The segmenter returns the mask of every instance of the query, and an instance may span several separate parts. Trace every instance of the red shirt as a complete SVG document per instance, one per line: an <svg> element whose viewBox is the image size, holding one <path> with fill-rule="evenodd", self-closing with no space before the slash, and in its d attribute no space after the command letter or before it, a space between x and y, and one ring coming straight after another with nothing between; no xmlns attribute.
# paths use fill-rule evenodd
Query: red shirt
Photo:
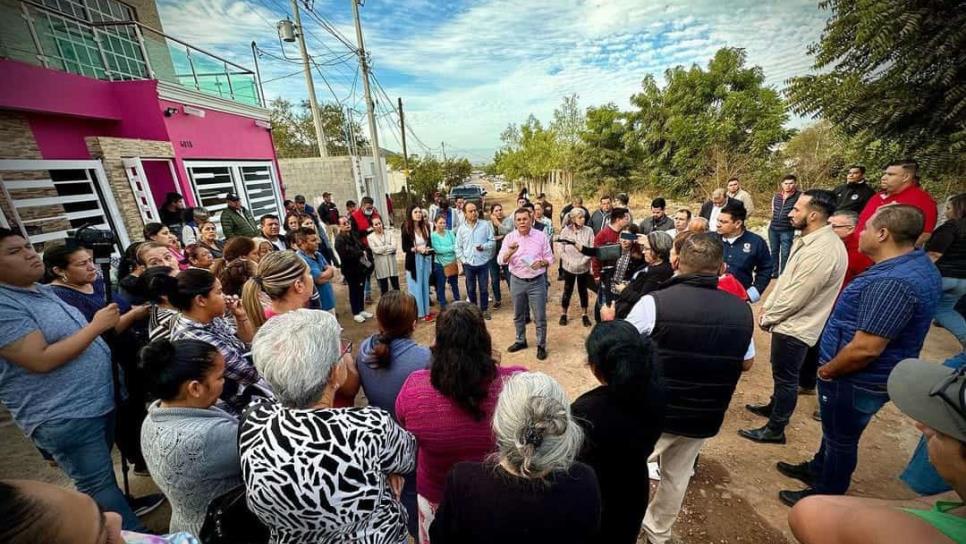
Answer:
<svg viewBox="0 0 966 544"><path fill-rule="evenodd" d="M848 262L847 268L842 287L844 289L852 280L856 276L873 264L872 260L860 252L858 246L858 231L856 230L843 240L847 250Z"/></svg>
<svg viewBox="0 0 966 544"><path fill-rule="evenodd" d="M374 208L371 215L367 216L360 206L350 216L352 220L354 228L358 234L358 237L363 246L368 247L367 235L373 219L380 218L378 211Z"/></svg>
<svg viewBox="0 0 966 544"><path fill-rule="evenodd" d="M606 245L618 244L620 241L620 232L616 231L607 224L605 224L597 234L594 241L594 247L600 247ZM595 279L599 279L600 276L601 266L599 261L595 256L592 260L592 274Z"/></svg>
<svg viewBox="0 0 966 544"><path fill-rule="evenodd" d="M719 277L718 290L720 290L736 296L744 301L748 301L748 297L747 292L739 280L729 273L727 273Z"/></svg>
<svg viewBox="0 0 966 544"><path fill-rule="evenodd" d="M855 230L855 234L860 234L869 218L882 206L895 203L911 205L923 212L925 219L923 232L930 233L934 230L937 222L938 208L936 202L927 192L917 185L911 185L897 194L889 195L883 192L878 193L870 199L860 214Z"/></svg>

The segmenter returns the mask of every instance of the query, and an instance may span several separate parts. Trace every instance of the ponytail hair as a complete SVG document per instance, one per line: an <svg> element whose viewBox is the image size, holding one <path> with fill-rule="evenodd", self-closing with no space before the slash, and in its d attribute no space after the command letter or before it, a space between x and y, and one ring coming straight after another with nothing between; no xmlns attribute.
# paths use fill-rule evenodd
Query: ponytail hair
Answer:
<svg viewBox="0 0 966 544"><path fill-rule="evenodd" d="M196 296L202 296L207 297L214 287L216 279L210 272L200 269L188 269L179 273L176 279L176 285L174 289L170 289L170 284L166 282L164 286L168 291L167 295L169 303L181 311L185 312L190 310Z"/></svg>
<svg viewBox="0 0 966 544"><path fill-rule="evenodd" d="M259 300L259 294L264 291L272 301L282 299L296 281L304 277L308 267L305 261L293 251L276 251L268 254L262 258L257 267L256 274L247 280L242 287L241 300L246 312L256 329L265 323L264 310Z"/></svg>
<svg viewBox="0 0 966 544"><path fill-rule="evenodd" d="M246 259L236 259L225 266L217 277L221 282L223 290L227 295L240 296L243 285L251 278L256 275L256 267L255 263Z"/></svg>
<svg viewBox="0 0 966 544"><path fill-rule="evenodd" d="M620 404L637 412L644 411L654 399L652 398L653 350L650 339L644 339L633 325L623 320L599 322L592 330L585 343L589 363L597 375L601 377Z"/></svg>
<svg viewBox="0 0 966 544"><path fill-rule="evenodd" d="M137 293L144 299L152 303L157 304L167 301L170 303L172 293L176 293L178 286L178 280L171 275L173 269L169 267L165 267L160 266L146 269L142 275L140 276L136 285Z"/></svg>
<svg viewBox="0 0 966 544"><path fill-rule="evenodd" d="M148 344L139 353L139 367L147 382L147 388L152 395L164 401L177 399L183 383L193 381L203 381L215 366L218 349L212 345L200 340L186 339L171 342L166 339L159 339Z"/></svg>
<svg viewBox="0 0 966 544"><path fill-rule="evenodd" d="M408 337L412 334L418 314L416 300L412 295L393 289L380 297L376 311L376 318L381 332L374 337L373 353L376 361L371 365L376 368L385 368L391 363L391 352L390 347L393 340Z"/></svg>

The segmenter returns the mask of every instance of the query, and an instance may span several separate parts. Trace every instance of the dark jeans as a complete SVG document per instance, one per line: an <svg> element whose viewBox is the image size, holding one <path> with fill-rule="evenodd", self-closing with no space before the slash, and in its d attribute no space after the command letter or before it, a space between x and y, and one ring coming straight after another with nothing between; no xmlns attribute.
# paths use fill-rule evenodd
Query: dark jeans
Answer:
<svg viewBox="0 0 966 544"><path fill-rule="evenodd" d="M799 386L805 389L816 389L817 373L819 354L819 344L817 341L815 346L809 348L799 374Z"/></svg>
<svg viewBox="0 0 966 544"><path fill-rule="evenodd" d="M446 277L443 270L443 266L433 266L433 276L437 299L441 310L446 309L447 303L445 289L447 283L450 285L453 296L453 301L460 301L460 294L458 282L458 276Z"/></svg>
<svg viewBox="0 0 966 544"><path fill-rule="evenodd" d="M580 305L583 310L588 309L588 285L591 280L590 273L573 274L563 269L564 281L564 289L561 304L565 314L569 307L574 288L576 284Z"/></svg>
<svg viewBox="0 0 966 544"><path fill-rule="evenodd" d="M469 300L472 304L477 305L484 311L487 311L489 299L488 294L488 286L489 280L488 276L489 268L488 264L473 266L475 265L463 264L467 292ZM479 289L479 300L477 297L477 289Z"/></svg>
<svg viewBox="0 0 966 544"><path fill-rule="evenodd" d="M778 431L783 431L795 409L798 395L797 390L799 382L799 370L805 358L809 348L805 343L794 337L773 331L771 341L771 361L774 385L774 391L771 401L772 409L768 424L769 428Z"/></svg>
<svg viewBox="0 0 966 544"><path fill-rule="evenodd" d="M35 445L51 454L61 469L72 479L77 490L88 495L105 511L121 514L123 529L145 532L144 526L131 509L117 483L111 455L115 425L114 412L92 418L50 420L38 426L32 435Z"/></svg>
<svg viewBox="0 0 966 544"><path fill-rule="evenodd" d="M380 294L386 294L390 290L389 286L391 282L392 290L400 290L399 277L395 275L393 275L385 278L377 279L380 291Z"/></svg>
<svg viewBox="0 0 966 544"><path fill-rule="evenodd" d="M357 315L363 311L365 306L365 286L366 276L361 276L359 277L345 277L348 287L351 311L353 316Z"/></svg>
<svg viewBox="0 0 966 544"><path fill-rule="evenodd" d="M843 494L848 490L852 474L856 466L858 445L861 435L872 418L889 399L885 383L878 384L850 381L846 379L818 380L818 397L821 413L823 434L820 449L809 464L809 468L816 477L814 488L819 494Z"/></svg>
<svg viewBox="0 0 966 544"><path fill-rule="evenodd" d="M778 277L784 269L789 256L794 238L794 230L777 230L769 228L768 235L773 267L772 273L773 277Z"/></svg>
<svg viewBox="0 0 966 544"><path fill-rule="evenodd" d="M496 302L502 302L502 296L500 284L502 268L497 262L495 255L487 264L490 280L490 287L493 293L493 297Z"/></svg>

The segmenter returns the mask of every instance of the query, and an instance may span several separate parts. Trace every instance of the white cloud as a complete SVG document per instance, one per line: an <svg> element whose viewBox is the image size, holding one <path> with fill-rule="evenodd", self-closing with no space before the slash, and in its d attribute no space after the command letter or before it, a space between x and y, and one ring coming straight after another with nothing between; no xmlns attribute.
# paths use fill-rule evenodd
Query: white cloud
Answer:
<svg viewBox="0 0 966 544"><path fill-rule="evenodd" d="M531 112L546 122L563 96L577 93L583 106L614 102L625 108L646 72L660 78L666 68L678 64L705 63L720 46L745 47L750 63L763 66L768 83L779 88L788 77L806 71L811 63L805 48L819 37L826 15L811 1L798 0L769 4L752 1L693 0L672 5L638 0L483 0L461 3L426 0L398 0L386 5L371 0L362 8L367 44L377 73L392 97L402 96L406 102L407 120L423 141L436 148L442 140L454 148L486 151L472 158L486 159L499 144L499 132L509 123L523 121ZM160 5L167 31L231 57L245 60L247 45L252 39L278 50L273 26L287 1L195 0L189 3L166 0ZM354 38L344 0L316 1L318 7L347 37ZM324 68L337 94L362 108L361 101L349 97L355 68L336 66ZM265 90L271 95L305 97L301 77L270 83ZM278 77L294 70L292 65L263 61L263 78ZM334 44L317 25L307 24L322 39ZM309 44L321 54L327 53L312 39ZM393 148L394 139L384 136L382 141ZM320 97L329 93L319 84Z"/></svg>

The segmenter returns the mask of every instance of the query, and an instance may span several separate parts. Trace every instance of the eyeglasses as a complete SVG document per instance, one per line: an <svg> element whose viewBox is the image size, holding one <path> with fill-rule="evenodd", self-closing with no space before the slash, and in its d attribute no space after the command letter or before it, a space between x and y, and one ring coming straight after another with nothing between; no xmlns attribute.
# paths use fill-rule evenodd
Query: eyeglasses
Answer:
<svg viewBox="0 0 966 544"><path fill-rule="evenodd" d="M347 338L343 337L340 340L342 348L340 355L340 359L346 355L351 353L353 346L353 341Z"/></svg>
<svg viewBox="0 0 966 544"><path fill-rule="evenodd" d="M960 385L958 392L954 392L955 397L950 397L947 391L957 381L966 376L966 365L958 369L932 388L929 392L930 397L938 396L951 407L961 416L966 418L966 385Z"/></svg>
<svg viewBox="0 0 966 544"><path fill-rule="evenodd" d="M848 228L855 228L855 226L853 225L831 225L833 229Z"/></svg>

